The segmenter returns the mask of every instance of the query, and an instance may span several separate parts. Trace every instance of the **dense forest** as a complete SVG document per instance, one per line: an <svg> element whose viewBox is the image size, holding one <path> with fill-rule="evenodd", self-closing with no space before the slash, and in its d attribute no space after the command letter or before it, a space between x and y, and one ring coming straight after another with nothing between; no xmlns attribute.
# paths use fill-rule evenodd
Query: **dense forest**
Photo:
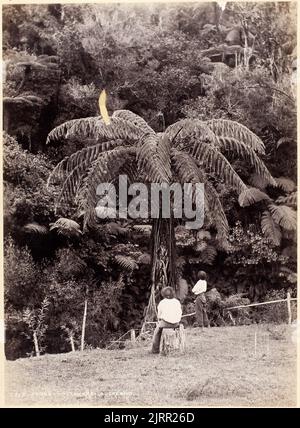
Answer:
<svg viewBox="0 0 300 428"><path fill-rule="evenodd" d="M221 200L229 224L228 245L220 245L213 221L208 221L200 231L190 231L179 225L175 228L178 281L177 292L186 313L192 309L191 286L199 269L207 271L209 288L217 291L222 302L258 301L284 296L287 290L296 293L296 50L296 2L227 3L221 7L217 2L206 3L145 5L59 5L3 5L4 117L4 255L6 329L6 357L12 359L42 352L52 353L65 352L82 347L102 347L112 338L141 325L150 296L151 252L150 245L151 225L147 222L101 220L93 229L83 230L83 215L71 204L63 209L54 207L60 188L54 183L47 183L50 173L60 160L89 144L79 137L63 142L46 144L47 136L52 129L68 120L99 115L98 98L102 89L106 89L108 113L123 109L139 114L158 134L180 119L230 119L246 126L262 140L266 147L262 159L277 183L271 187L245 159L237 159L232 152L231 164L245 182L265 193L267 197L250 206L241 207L232 188L211 174L209 180ZM256 312L247 321L281 321L284 316L278 309ZM215 323L228 321L216 316Z"/></svg>

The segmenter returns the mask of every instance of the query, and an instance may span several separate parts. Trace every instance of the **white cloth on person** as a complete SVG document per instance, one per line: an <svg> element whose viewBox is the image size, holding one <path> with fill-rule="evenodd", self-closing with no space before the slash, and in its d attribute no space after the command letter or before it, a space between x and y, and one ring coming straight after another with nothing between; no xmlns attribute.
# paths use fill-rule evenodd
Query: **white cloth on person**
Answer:
<svg viewBox="0 0 300 428"><path fill-rule="evenodd" d="M207 288L207 281L205 280L199 280L195 285L192 290L192 292L196 295L198 295L202 293L206 292Z"/></svg>
<svg viewBox="0 0 300 428"><path fill-rule="evenodd" d="M164 298L166 299L161 300L157 307L158 313L158 319L173 324L179 323L181 319L182 315L182 310L181 305L178 299L174 298L170 299Z"/></svg>

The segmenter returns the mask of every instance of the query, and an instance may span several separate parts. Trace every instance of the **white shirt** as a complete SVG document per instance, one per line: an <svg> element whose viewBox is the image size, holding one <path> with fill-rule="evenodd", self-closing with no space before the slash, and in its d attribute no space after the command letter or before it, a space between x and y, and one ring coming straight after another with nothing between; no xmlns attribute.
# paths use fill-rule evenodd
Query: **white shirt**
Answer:
<svg viewBox="0 0 300 428"><path fill-rule="evenodd" d="M206 292L207 288L207 284L206 280L199 280L195 285L192 290L192 292L196 295L198 295L202 293Z"/></svg>
<svg viewBox="0 0 300 428"><path fill-rule="evenodd" d="M161 300L157 307L158 313L158 319L161 319L169 323L175 324L180 322L182 316L182 312L181 305L178 299L174 298L170 299L164 298L166 299Z"/></svg>

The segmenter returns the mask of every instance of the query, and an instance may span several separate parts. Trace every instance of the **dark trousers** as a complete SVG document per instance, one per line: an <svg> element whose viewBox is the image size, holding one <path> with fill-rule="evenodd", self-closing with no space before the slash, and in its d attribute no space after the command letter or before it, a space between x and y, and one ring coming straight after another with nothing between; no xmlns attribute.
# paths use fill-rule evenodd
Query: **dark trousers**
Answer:
<svg viewBox="0 0 300 428"><path fill-rule="evenodd" d="M209 322L206 309L206 300L204 295L201 294L196 298L195 303L196 319L198 324L200 327L204 327L204 325L208 327L209 326Z"/></svg>
<svg viewBox="0 0 300 428"><path fill-rule="evenodd" d="M169 323L163 320L159 320L161 321L158 321L156 328L154 332L152 344L152 353L159 353L160 348L160 344L162 332L163 328L177 328L179 325L179 323L174 323L176 324Z"/></svg>

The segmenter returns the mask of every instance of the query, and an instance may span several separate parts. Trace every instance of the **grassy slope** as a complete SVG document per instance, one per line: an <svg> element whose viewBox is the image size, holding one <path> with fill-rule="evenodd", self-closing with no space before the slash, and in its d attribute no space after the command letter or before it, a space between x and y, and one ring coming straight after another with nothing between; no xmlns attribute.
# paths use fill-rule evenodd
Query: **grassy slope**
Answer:
<svg viewBox="0 0 300 428"><path fill-rule="evenodd" d="M65 354L47 355L37 358L29 358L7 363L6 391L7 405L26 405L41 406L45 404L53 406L79 405L98 406L144 406L296 406L296 346L291 340L291 327L285 326L241 326L239 327L225 327L206 329L203 334L197 329L187 329L187 348L185 354L165 357L149 353L149 343L138 344L134 347L123 350L95 350ZM256 330L258 335L257 356L254 355L254 334Z"/></svg>

